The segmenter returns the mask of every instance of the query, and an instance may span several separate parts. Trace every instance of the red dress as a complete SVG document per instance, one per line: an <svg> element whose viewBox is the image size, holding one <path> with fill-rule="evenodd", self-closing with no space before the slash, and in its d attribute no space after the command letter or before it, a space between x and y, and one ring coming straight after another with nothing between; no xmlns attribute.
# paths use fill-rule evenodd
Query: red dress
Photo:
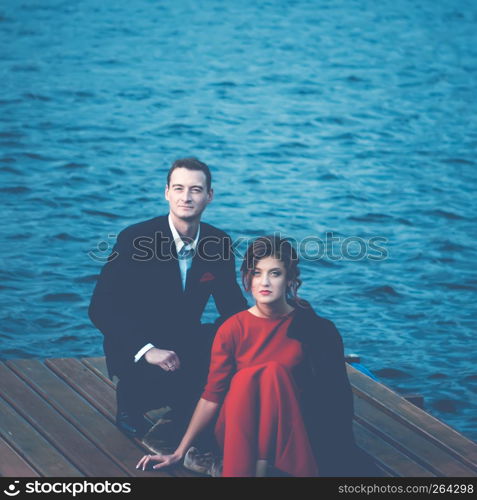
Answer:
<svg viewBox="0 0 477 500"><path fill-rule="evenodd" d="M298 400L299 390L292 376L292 368L302 361L302 352L300 342L287 336L287 330L294 312L277 319L260 318L246 310L232 316L218 330L214 341L207 384L201 398L218 403L223 402L215 429L216 438L223 451L223 477L241 477L254 476L257 459L266 459L277 468L293 476L318 476L318 468L307 435Z"/></svg>

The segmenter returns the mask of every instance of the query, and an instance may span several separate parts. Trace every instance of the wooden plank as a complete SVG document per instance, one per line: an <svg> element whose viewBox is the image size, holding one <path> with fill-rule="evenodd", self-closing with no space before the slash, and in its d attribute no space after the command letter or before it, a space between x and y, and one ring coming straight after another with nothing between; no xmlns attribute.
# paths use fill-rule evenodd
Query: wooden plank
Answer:
<svg viewBox="0 0 477 500"><path fill-rule="evenodd" d="M0 434L7 443L16 451L21 455L28 458L30 465L38 471L43 476L80 477L84 475L55 448L37 431L2 398L0 398Z"/></svg>
<svg viewBox="0 0 477 500"><path fill-rule="evenodd" d="M97 357L95 358L82 358L81 361L84 364L91 370L95 373L107 383L112 386L117 385L109 379L106 366L105 357ZM115 376L113 380L117 380Z"/></svg>
<svg viewBox="0 0 477 500"><path fill-rule="evenodd" d="M408 456L404 454L399 450L379 437L361 424L355 420L353 424L356 442L360 448L367 452L377 460L377 465L389 475L395 477L430 477L435 476L431 472L414 461Z"/></svg>
<svg viewBox="0 0 477 500"><path fill-rule="evenodd" d="M357 396L354 400L355 406L355 419L386 441L438 476L469 477L475 475L474 472L426 437L414 431L405 425L394 419L384 412L377 411L375 407L368 401Z"/></svg>
<svg viewBox="0 0 477 500"><path fill-rule="evenodd" d="M39 477L39 473L4 440L0 437L0 455L2 458L0 462L0 476L5 477Z"/></svg>
<svg viewBox="0 0 477 500"><path fill-rule="evenodd" d="M51 405L103 451L106 455L124 471L123 475L160 477L159 476L167 477L171 475L163 471L147 472L137 471L135 467L136 463L147 450L141 447L121 433L111 421L106 418L71 387L41 362L34 360L17 360L8 362L8 366L32 386L41 395L48 398Z"/></svg>
<svg viewBox="0 0 477 500"><path fill-rule="evenodd" d="M101 451L48 403L48 398L43 399L5 365L0 363L0 380L2 380L2 395L5 400L60 451L85 475L92 477L98 475L104 475L110 477L120 477L124 475L124 471L119 468Z"/></svg>
<svg viewBox="0 0 477 500"><path fill-rule="evenodd" d="M367 400L377 408L384 412L421 435L425 437L460 461L475 472L477 472L477 444L467 438L443 422L414 405L410 403L386 386L375 381L361 372L348 365L348 374L355 394Z"/></svg>
<svg viewBox="0 0 477 500"><path fill-rule="evenodd" d="M58 358L56 359L49 359L45 361L45 365L52 370L69 385L72 387L104 415L111 421L115 421L116 406L115 401L115 389L108 384L102 379L95 375L91 370L78 360L73 358Z"/></svg>
<svg viewBox="0 0 477 500"><path fill-rule="evenodd" d="M59 358L45 360L45 364L64 380L109 419L114 422L116 409L115 400L115 390L101 378L91 371L87 366L76 359ZM171 470L171 474L188 477L194 475L191 471L178 467Z"/></svg>

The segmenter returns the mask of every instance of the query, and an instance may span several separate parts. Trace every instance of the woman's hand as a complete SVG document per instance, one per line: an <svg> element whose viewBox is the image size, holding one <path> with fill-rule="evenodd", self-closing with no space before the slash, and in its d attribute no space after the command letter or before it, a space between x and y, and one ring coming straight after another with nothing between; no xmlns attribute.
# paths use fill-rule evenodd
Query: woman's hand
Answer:
<svg viewBox="0 0 477 500"><path fill-rule="evenodd" d="M147 470L146 469L148 465L154 462L159 462L153 466L153 469L158 469L169 466L181 461L183 457L180 454L174 453L170 455L164 455L160 454L154 455L145 455L143 458L142 457L136 466L137 469Z"/></svg>

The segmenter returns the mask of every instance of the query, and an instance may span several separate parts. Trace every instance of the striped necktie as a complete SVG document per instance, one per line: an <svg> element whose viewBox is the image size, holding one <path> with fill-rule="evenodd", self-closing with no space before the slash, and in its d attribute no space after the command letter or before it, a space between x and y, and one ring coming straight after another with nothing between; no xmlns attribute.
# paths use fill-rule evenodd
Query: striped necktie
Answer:
<svg viewBox="0 0 477 500"><path fill-rule="evenodd" d="M181 248L181 249L178 254L178 258L182 260L186 260L193 256L194 252L194 249L185 245Z"/></svg>

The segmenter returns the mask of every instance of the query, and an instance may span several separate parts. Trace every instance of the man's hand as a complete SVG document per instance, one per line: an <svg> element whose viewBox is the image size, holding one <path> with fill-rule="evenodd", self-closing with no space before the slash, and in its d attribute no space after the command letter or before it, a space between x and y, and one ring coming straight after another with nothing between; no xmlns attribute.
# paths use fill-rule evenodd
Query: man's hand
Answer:
<svg viewBox="0 0 477 500"><path fill-rule="evenodd" d="M180 361L177 355L174 351L160 349L153 347L145 353L144 357L149 364L156 365L166 371L174 371L180 368Z"/></svg>

